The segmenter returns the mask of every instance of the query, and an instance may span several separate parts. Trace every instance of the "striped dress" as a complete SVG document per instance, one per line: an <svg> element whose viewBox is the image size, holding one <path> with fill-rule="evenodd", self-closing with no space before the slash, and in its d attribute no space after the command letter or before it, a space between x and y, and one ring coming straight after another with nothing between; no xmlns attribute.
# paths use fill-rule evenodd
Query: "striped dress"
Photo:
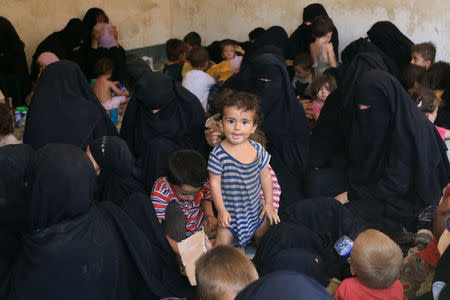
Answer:
<svg viewBox="0 0 450 300"><path fill-rule="evenodd" d="M264 219L258 219L262 206L260 195L261 184L260 179L260 172L269 164L270 156L264 148L259 143L249 140L251 144L257 151L257 159L248 165L240 162L227 153L220 144L216 146L210 154L208 164L208 171L217 175L221 175L221 187L224 204L232 220L229 228L237 242L237 246L241 248L245 247L250 241L254 233L261 224Z"/></svg>

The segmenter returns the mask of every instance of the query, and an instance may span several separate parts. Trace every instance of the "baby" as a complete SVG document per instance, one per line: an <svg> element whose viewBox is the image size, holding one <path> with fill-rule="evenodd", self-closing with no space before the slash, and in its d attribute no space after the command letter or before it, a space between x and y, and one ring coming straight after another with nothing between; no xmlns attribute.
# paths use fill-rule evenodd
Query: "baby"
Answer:
<svg viewBox="0 0 450 300"><path fill-rule="evenodd" d="M207 71L208 74L214 77L218 76L218 81L225 81L234 74L239 72L241 63L243 58L235 53L237 48L241 52L243 52L242 48L236 45L236 42L229 40L225 40L221 42L221 49L222 57L224 60L220 63L213 66Z"/></svg>

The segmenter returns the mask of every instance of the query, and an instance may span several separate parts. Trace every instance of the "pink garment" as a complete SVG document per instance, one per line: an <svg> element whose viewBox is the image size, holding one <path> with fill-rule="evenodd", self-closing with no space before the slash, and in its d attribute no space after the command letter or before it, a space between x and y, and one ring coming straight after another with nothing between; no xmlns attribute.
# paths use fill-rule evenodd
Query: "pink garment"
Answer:
<svg viewBox="0 0 450 300"><path fill-rule="evenodd" d="M105 109L105 110L109 110L117 108L121 104L125 102L126 101L126 97L124 96L113 96L112 98L108 100L103 103L102 104Z"/></svg>
<svg viewBox="0 0 450 300"><path fill-rule="evenodd" d="M43 66L46 66L54 62L56 62L60 60L54 53L50 52L44 52L40 54L37 60L38 63Z"/></svg>
<svg viewBox="0 0 450 300"><path fill-rule="evenodd" d="M235 55L235 57L231 60L230 60L232 71L233 72L238 71L240 67L241 63L243 59L243 57L241 56Z"/></svg>
<svg viewBox="0 0 450 300"><path fill-rule="evenodd" d="M442 139L445 141L446 131L446 129L435 125L436 128Z"/></svg>
<svg viewBox="0 0 450 300"><path fill-rule="evenodd" d="M117 46L116 42L114 37L109 31L114 25L110 23L98 23L95 27L96 30L103 30L103 33L99 41L99 47L108 49Z"/></svg>
<svg viewBox="0 0 450 300"><path fill-rule="evenodd" d="M312 107L314 114L320 114L321 109L322 107L315 101L312 102Z"/></svg>

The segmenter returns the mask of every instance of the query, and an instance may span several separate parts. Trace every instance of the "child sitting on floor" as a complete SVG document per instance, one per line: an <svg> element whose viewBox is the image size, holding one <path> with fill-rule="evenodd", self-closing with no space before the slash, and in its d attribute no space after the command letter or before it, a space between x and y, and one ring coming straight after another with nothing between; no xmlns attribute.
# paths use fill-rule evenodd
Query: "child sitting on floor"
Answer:
<svg viewBox="0 0 450 300"><path fill-rule="evenodd" d="M192 49L188 57L193 69L185 74L183 78L182 85L197 97L202 105L206 113L207 110L208 98L209 92L211 88L216 82L214 78L205 72L207 70L209 58L207 50L203 47L198 47Z"/></svg>
<svg viewBox="0 0 450 300"><path fill-rule="evenodd" d="M163 72L168 75L175 79L177 82L181 83L182 79L182 75L181 75L186 56L185 52L186 48L183 42L179 39L174 38L168 40L165 45L166 49L166 55L168 60L164 67Z"/></svg>
<svg viewBox="0 0 450 300"><path fill-rule="evenodd" d="M327 98L337 87L335 78L333 76L326 74L322 74L313 81L311 89L314 96L313 100L311 104L312 112L312 116L308 120L308 124L311 130L314 128L320 115L320 112Z"/></svg>
<svg viewBox="0 0 450 300"><path fill-rule="evenodd" d="M235 49L237 45L234 41L230 40L225 40L220 43L222 57L224 60L220 63L213 66L206 72L213 77L219 74L218 81L225 81L234 74L239 72L240 67L242 60L242 56L237 55Z"/></svg>
<svg viewBox="0 0 450 300"><path fill-rule="evenodd" d="M436 119L439 103L438 99L434 92L428 89L424 88L415 88L410 94L412 98L419 108L432 123L434 123ZM450 138L450 130L440 127L435 125L436 128L440 135L443 140Z"/></svg>
<svg viewBox="0 0 450 300"><path fill-rule="evenodd" d="M198 295L201 300L233 300L239 292L245 288L249 284L258 279L258 274L253 264L245 255L235 248L228 246L218 246L209 251L200 258L196 263L196 270L195 268Z"/></svg>
<svg viewBox="0 0 450 300"><path fill-rule="evenodd" d="M0 147L2 147L11 144L20 144L20 143L15 137L13 134L14 129L14 125L12 112L11 110L6 104L0 103Z"/></svg>
<svg viewBox="0 0 450 300"><path fill-rule="evenodd" d="M106 110L110 110L116 108L121 104L128 100L129 94L127 90L123 91L117 87L118 82L113 82L109 80L111 78L113 70L113 62L108 58L102 57L95 63L94 70L97 76L94 83L93 88L96 95L100 102ZM111 94L114 93L114 96Z"/></svg>
<svg viewBox="0 0 450 300"><path fill-rule="evenodd" d="M424 43L413 45L411 48L411 64L417 65L426 68L427 71L434 62L435 61L436 49L433 43L429 42L425 43Z"/></svg>
<svg viewBox="0 0 450 300"><path fill-rule="evenodd" d="M398 245L382 232L373 229L369 229L359 234L355 240L350 257L350 268L353 278L348 278L343 281L337 290L334 297L339 300L365 299L369 300L374 299L391 299L406 300L404 293L403 287L398 279L402 262L402 252Z"/></svg>
<svg viewBox="0 0 450 300"><path fill-rule="evenodd" d="M299 53L295 58L293 63L295 75L292 81L292 85L295 91L296 95L299 99L312 99L312 95L311 86L314 76L314 67L313 69L314 62L310 54L306 53Z"/></svg>
<svg viewBox="0 0 450 300"><path fill-rule="evenodd" d="M193 150L182 150L173 153L169 158L167 170L167 177L160 177L154 184L150 197L155 209L156 214L162 225L168 240L174 251L178 254L178 247L177 243L194 234L202 229L204 224L206 231L214 231L216 226L217 222L212 209L211 196L207 183L208 177L206 166L206 162L200 154Z"/></svg>
<svg viewBox="0 0 450 300"><path fill-rule="evenodd" d="M257 96L244 92L234 92L228 94L227 98L222 101L220 112L225 139L214 148L209 157L208 167L211 193L215 207L218 213L218 226L216 236L216 245L231 245L234 239L238 248L244 248L254 237L257 242L261 240L270 225L279 223L280 219L273 205L272 177L267 167L271 157L260 144L249 139L250 135L254 133L261 120L261 115L259 105L260 101ZM260 190L262 186L265 202L262 206L260 199Z"/></svg>
<svg viewBox="0 0 450 300"><path fill-rule="evenodd" d="M316 76L320 75L326 70L331 67L337 67L337 60L334 52L333 45L331 42L331 38L333 31L334 26L332 21L329 17L321 15L315 18L311 26L311 30L315 40L309 47L311 56L315 60L315 64Z"/></svg>

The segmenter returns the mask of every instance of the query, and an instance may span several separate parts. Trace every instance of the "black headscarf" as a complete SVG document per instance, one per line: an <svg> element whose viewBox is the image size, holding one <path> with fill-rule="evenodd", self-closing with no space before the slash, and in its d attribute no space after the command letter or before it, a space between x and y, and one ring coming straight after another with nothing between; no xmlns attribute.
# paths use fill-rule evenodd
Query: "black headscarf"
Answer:
<svg viewBox="0 0 450 300"><path fill-rule="evenodd" d="M161 175L159 171L165 167L169 154L175 150L184 149L193 149L205 154L206 144L204 136L204 126L206 118L202 106L197 98L168 75L157 72L143 74L135 85L132 98L129 103L123 119L120 136L126 140L132 152L138 160L138 164L143 170L145 174L145 189L151 188L156 177ZM156 113L152 113L152 110L160 110Z"/></svg>
<svg viewBox="0 0 450 300"><path fill-rule="evenodd" d="M71 144L85 148L89 142L99 136L116 135L117 131L114 125L109 118L80 69L75 63L68 61L60 61L51 64L45 68L39 80L28 112L24 135L24 143L30 144L35 150L50 142L55 142Z"/></svg>
<svg viewBox="0 0 450 300"><path fill-rule="evenodd" d="M17 234L22 231L20 226L24 221L26 212L23 210L25 199L25 171L31 159L33 151L31 147L27 145L8 145L0 148L0 238L1 242L0 253L0 298L5 299L6 285L8 280L10 267L14 262L20 246L20 236Z"/></svg>
<svg viewBox="0 0 450 300"><path fill-rule="evenodd" d="M144 192L143 187L136 177L139 176L139 172L135 166L135 160L128 147L125 141L118 137L114 136L110 137L105 136L95 139L88 144L93 157L100 168L100 173L98 177L98 201L110 201L119 206L134 192Z"/></svg>
<svg viewBox="0 0 450 300"><path fill-rule="evenodd" d="M106 13L101 9L99 8L90 8L86 13L82 21L87 27L87 29L89 33L90 34L97 23L97 18L99 15L103 15L107 17ZM91 40L91 38L89 38L88 42L92 41Z"/></svg>
<svg viewBox="0 0 450 300"><path fill-rule="evenodd" d="M285 57L288 44L288 36L286 32L283 27L279 26L273 26L268 29L256 39L250 52L251 55L255 55L261 53L274 53Z"/></svg>
<svg viewBox="0 0 450 300"><path fill-rule="evenodd" d="M410 49L413 44L413 42L407 37L392 23L388 21L381 21L374 24L367 33L370 41L380 49L395 62L398 70L402 70L411 60L410 53Z"/></svg>
<svg viewBox="0 0 450 300"><path fill-rule="evenodd" d="M126 213L110 202L99 205L92 204L95 187L95 173L91 163L82 150L71 145L49 144L38 151L34 158L28 179L31 195L27 209L30 214L27 222L29 230L25 231L23 237L23 249L12 269L8 285L8 299L157 299L173 296L181 297L192 296L193 292L176 270L161 265L166 258L154 242L149 240L147 235L139 229Z"/></svg>
<svg viewBox="0 0 450 300"><path fill-rule="evenodd" d="M386 226L390 226L389 222L396 224L401 224L406 227L411 225L422 209L430 205L437 205L441 196L442 189L449 181L449 165L446 153L446 147L433 125L417 108L401 85L394 77L383 71L375 70L369 72L363 76L355 88L354 95L354 102L355 108L351 124L351 130L348 153L350 168L349 178L351 186L349 194L349 207L357 210L362 217L376 219L383 225L383 218L386 219ZM366 105L369 109L360 109L358 105Z"/></svg>
<svg viewBox="0 0 450 300"><path fill-rule="evenodd" d="M7 98L12 96L14 107L22 104L31 87L30 81L28 77L28 67L24 50L24 44L21 40L14 27L6 18L0 16L0 89Z"/></svg>
<svg viewBox="0 0 450 300"><path fill-rule="evenodd" d="M281 186L283 199L287 199L282 206L302 198L301 184L306 166L309 146L309 133L303 109L296 98L294 91L290 83L285 62L282 56L271 53L264 53L250 57L247 63L241 67L241 71L225 85L228 87L253 93L261 97L261 111L264 117L262 128L268 140L267 149L272 156L271 165L275 171Z"/></svg>
<svg viewBox="0 0 450 300"><path fill-rule="evenodd" d="M40 54L44 52L52 52L60 59L70 60L76 62L81 67L82 63L77 55L77 51L73 51L73 49L85 43L89 35L86 26L77 18L72 18L66 25L63 30L53 33L39 44L32 58L31 71L31 78L35 81L39 72L39 68L37 60Z"/></svg>
<svg viewBox="0 0 450 300"><path fill-rule="evenodd" d="M327 99L324 106L321 111L319 119L311 137L310 166L316 168L327 168L336 165L336 159L341 159L346 150L346 142L348 135L349 121L352 115L353 107L352 92L359 78L368 71L376 69L388 71L389 69L382 57L378 54L374 52L357 54L351 63L343 66L343 74L341 84Z"/></svg>
<svg viewBox="0 0 450 300"><path fill-rule="evenodd" d="M287 52L286 59L294 59L295 55L302 53L309 53L309 47L311 43L315 40L311 32L310 25L304 24L307 22L313 22L314 18L318 16L328 16L328 15L324 7L319 3L314 3L305 7L303 11L303 22L291 35L289 39L289 48ZM338 32L335 26L333 26L333 31L331 41L333 45L334 51L337 59L339 57L338 55L339 41Z"/></svg>
<svg viewBox="0 0 450 300"><path fill-rule="evenodd" d="M448 86L445 90L442 96L441 97L442 101L444 104L444 106L438 109L438 112L437 117L435 123L437 125L446 128L450 128L450 82Z"/></svg>
<svg viewBox="0 0 450 300"><path fill-rule="evenodd" d="M317 300L326 299L333 299L328 293L323 286L313 279L302 274L291 271L281 271L272 273L254 282L249 285L237 295L236 300L257 299L265 300L272 299L286 300L297 299L313 299Z"/></svg>

